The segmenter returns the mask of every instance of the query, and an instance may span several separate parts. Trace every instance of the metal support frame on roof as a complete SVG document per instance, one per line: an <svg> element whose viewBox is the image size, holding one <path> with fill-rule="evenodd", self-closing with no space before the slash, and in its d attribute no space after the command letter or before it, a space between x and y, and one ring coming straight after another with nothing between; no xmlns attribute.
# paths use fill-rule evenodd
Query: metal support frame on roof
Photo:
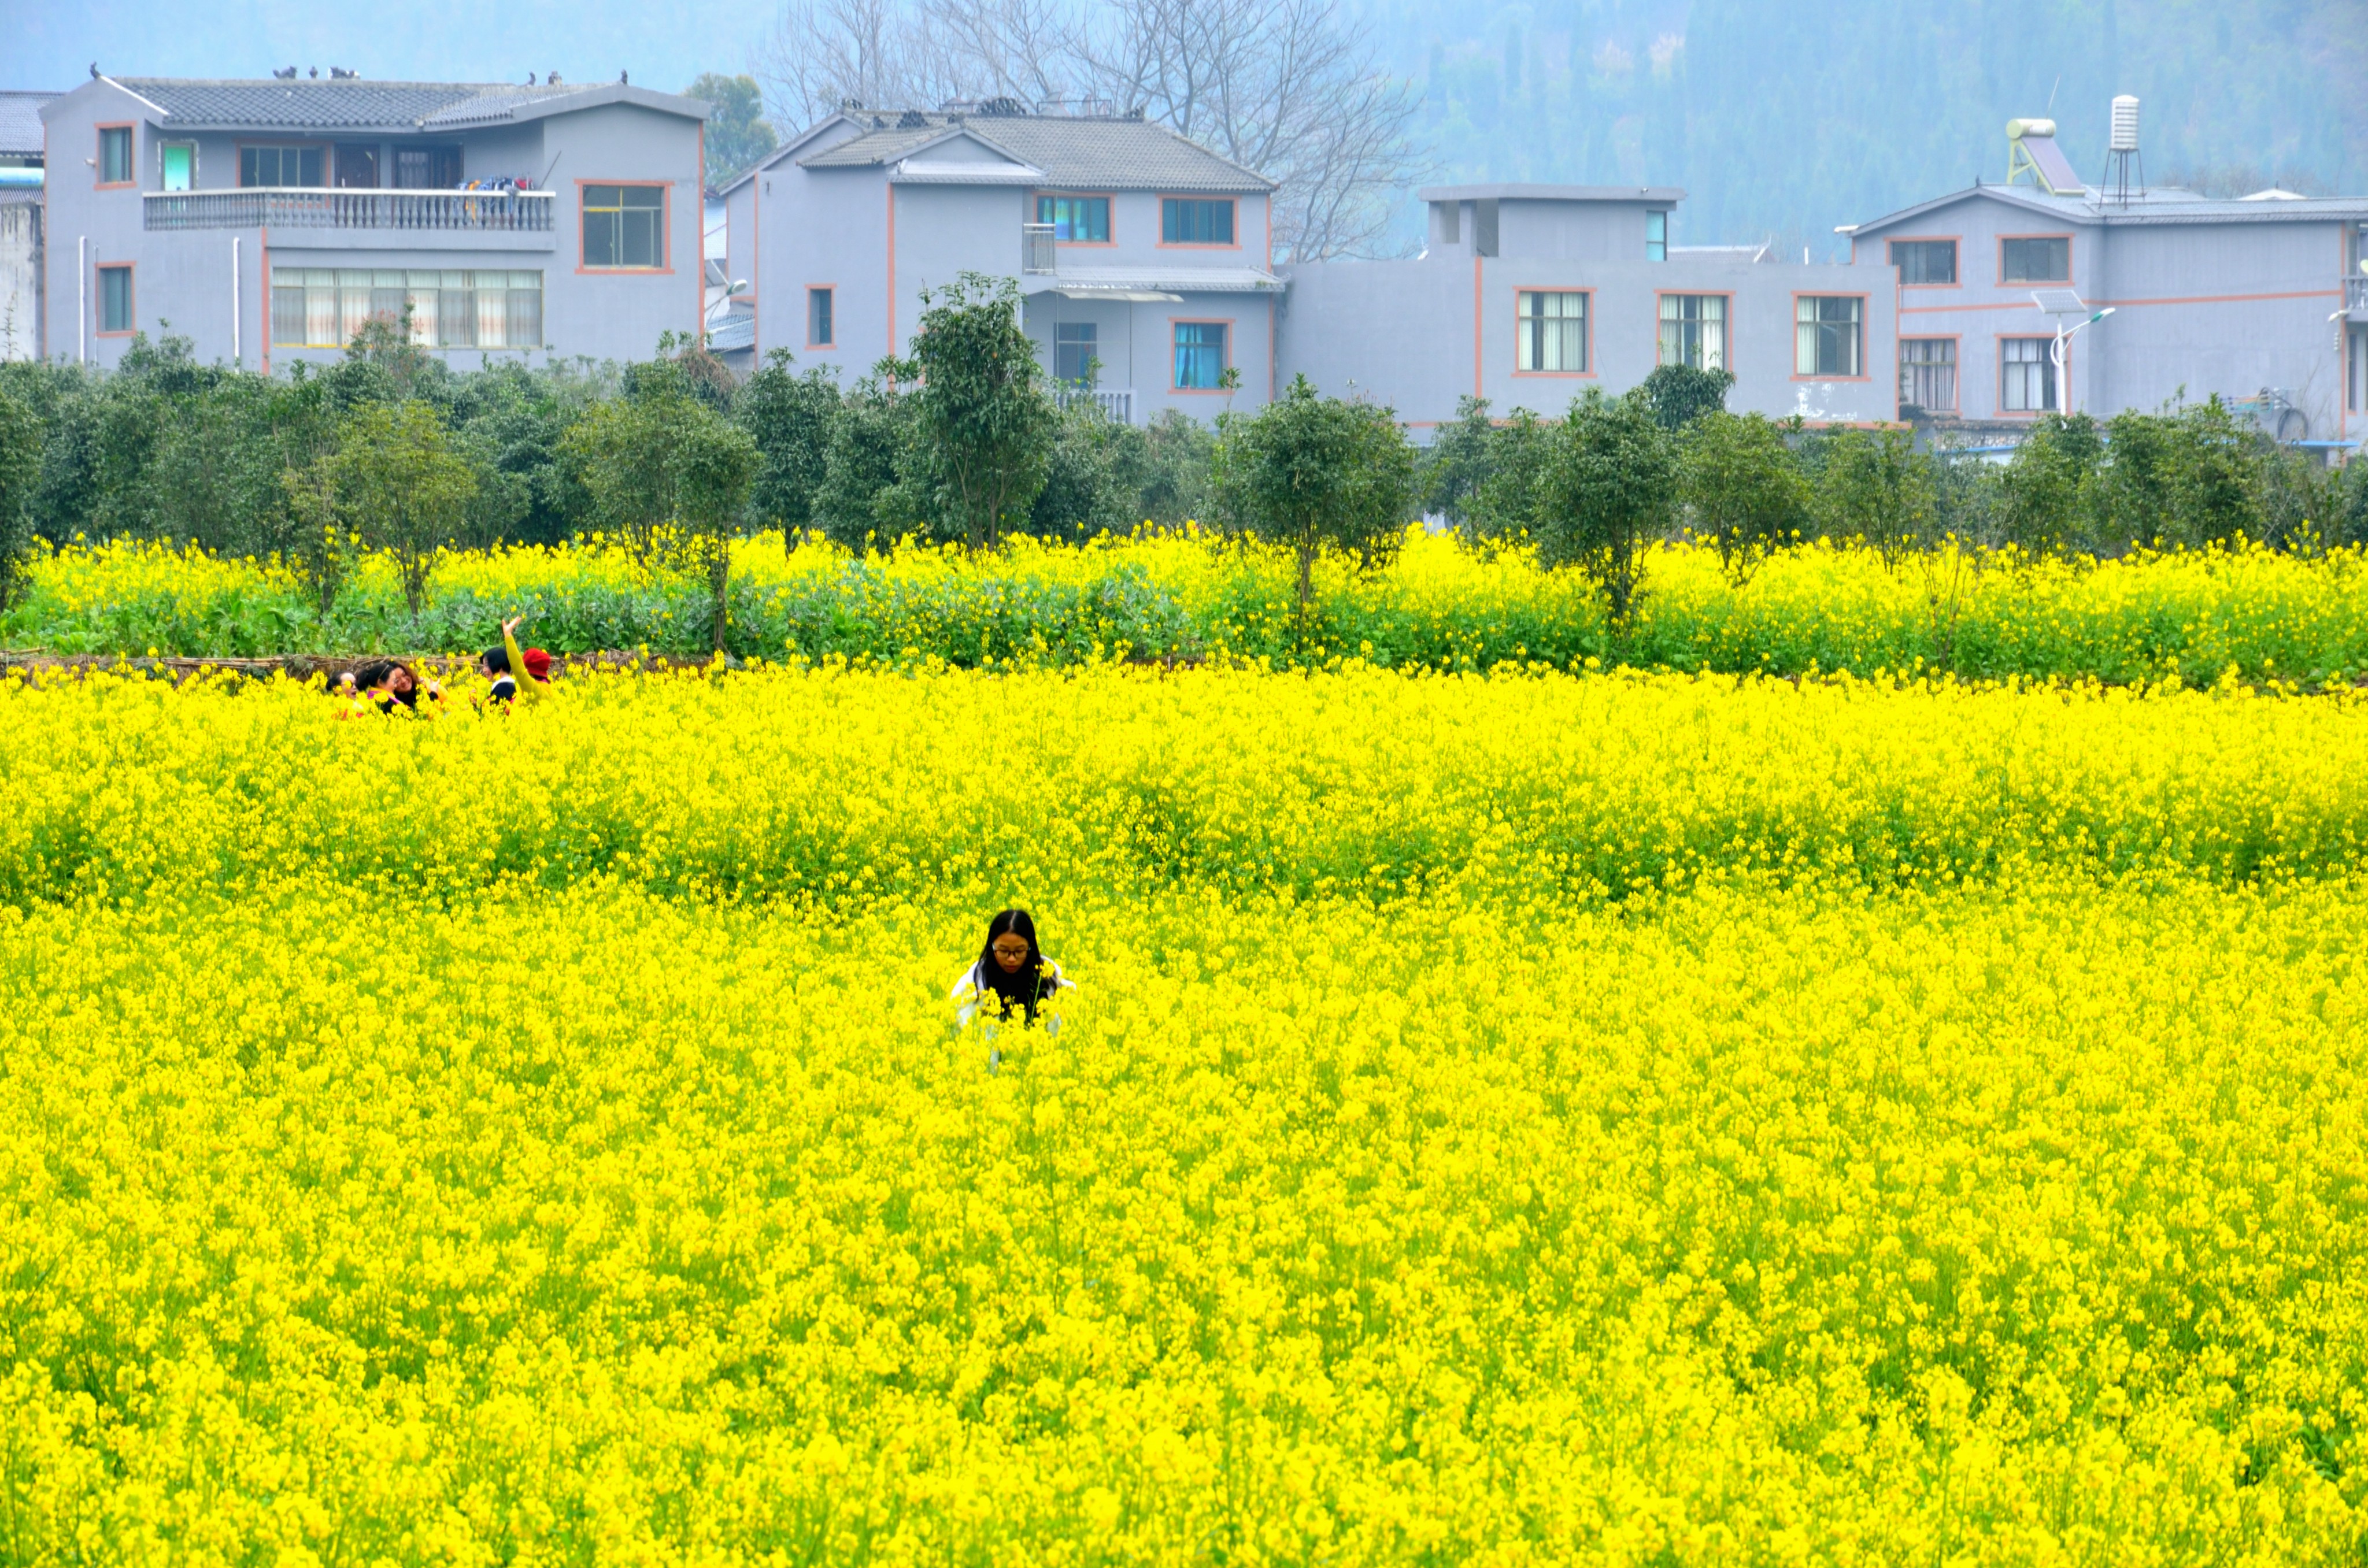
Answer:
<svg viewBox="0 0 2368 1568"><path fill-rule="evenodd" d="M2007 131L2009 142L2008 186L2013 186L2021 175L2029 174L2034 185L2053 195L2084 195L2087 187L2071 167L2055 141L2055 122L2043 119L2018 119L2008 121Z"/></svg>

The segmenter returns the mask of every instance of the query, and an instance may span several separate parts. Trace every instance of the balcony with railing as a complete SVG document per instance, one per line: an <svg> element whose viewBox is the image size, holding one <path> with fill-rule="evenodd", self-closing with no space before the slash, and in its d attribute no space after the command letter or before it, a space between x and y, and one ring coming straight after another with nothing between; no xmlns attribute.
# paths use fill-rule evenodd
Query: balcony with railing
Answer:
<svg viewBox="0 0 2368 1568"><path fill-rule="evenodd" d="M2352 313L2368 312L2368 277L2355 277L2346 279L2346 311Z"/></svg>
<svg viewBox="0 0 2368 1568"><path fill-rule="evenodd" d="M1051 274L1056 272L1056 232L1053 223L1022 223L1023 254L1021 270L1026 274Z"/></svg>
<svg viewBox="0 0 2368 1568"><path fill-rule="evenodd" d="M1058 404L1064 410L1081 405L1094 407L1105 418L1115 424L1129 425L1133 423L1133 391L1066 386L1057 389L1055 394Z"/></svg>
<svg viewBox="0 0 2368 1568"><path fill-rule="evenodd" d="M144 227L150 231L252 228L462 233L548 233L552 230L554 193L548 191L383 190L275 187L205 191L144 193Z"/></svg>

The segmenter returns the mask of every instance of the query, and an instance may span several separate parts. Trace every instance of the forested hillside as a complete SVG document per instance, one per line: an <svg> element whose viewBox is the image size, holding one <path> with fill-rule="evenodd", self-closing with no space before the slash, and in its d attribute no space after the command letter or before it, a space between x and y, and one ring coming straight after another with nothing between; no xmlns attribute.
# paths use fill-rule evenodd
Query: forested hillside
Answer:
<svg viewBox="0 0 2368 1568"><path fill-rule="evenodd" d="M1425 83L1427 123L1445 178L1672 183L1690 189L1680 233L1695 243L1768 238L1830 252L1833 225L1870 218L1924 197L2005 175L2005 119L2053 112L2074 165L2092 178L2102 165L2110 97L2127 91L2143 98L2146 173L2232 188L2278 182L2312 190L2368 191L2368 8L2359 0L2030 0L1907 7L1884 0L1834 0L1811 7L1744 0L1554 0L1456 7L1431 0L1371 0L1367 23L1394 67Z"/></svg>

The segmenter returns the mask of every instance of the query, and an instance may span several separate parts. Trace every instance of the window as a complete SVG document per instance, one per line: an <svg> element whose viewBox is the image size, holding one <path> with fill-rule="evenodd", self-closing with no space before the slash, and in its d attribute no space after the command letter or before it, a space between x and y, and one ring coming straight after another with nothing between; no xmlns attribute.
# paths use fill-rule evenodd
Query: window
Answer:
<svg viewBox="0 0 2368 1568"><path fill-rule="evenodd" d="M2001 340L2001 411L2010 413L2054 412L2057 406L2055 368L2051 358L2052 338L2009 338Z"/></svg>
<svg viewBox="0 0 2368 1568"><path fill-rule="evenodd" d="M1954 240L1931 241L1894 241L1889 244L1890 264L1898 270L1900 282L1907 285L1954 285L1957 281L1957 245Z"/></svg>
<svg viewBox="0 0 2368 1568"><path fill-rule="evenodd" d="M318 146L242 146L239 185L244 187L276 187L319 188L324 187L324 149Z"/></svg>
<svg viewBox="0 0 2368 1568"><path fill-rule="evenodd" d="M1038 196L1036 206L1036 222L1052 225L1057 243L1105 244L1110 242L1110 199L1104 197Z"/></svg>
<svg viewBox="0 0 2368 1568"><path fill-rule="evenodd" d="M834 327L834 290L829 287L810 287L807 291L808 301L807 341L810 347L827 347L835 345Z"/></svg>
<svg viewBox="0 0 2368 1568"><path fill-rule="evenodd" d="M1646 259L1652 261L1667 261L1668 241L1668 213L1664 211L1649 211L1646 216L1646 240L1645 250Z"/></svg>
<svg viewBox="0 0 2368 1568"><path fill-rule="evenodd" d="M1095 380L1099 366L1097 324L1092 323L1064 323L1056 324L1054 369L1055 381L1064 385L1090 385Z"/></svg>
<svg viewBox="0 0 2368 1568"><path fill-rule="evenodd" d="M1584 373L1588 369L1588 295L1582 291L1518 290L1516 371L1559 373Z"/></svg>
<svg viewBox="0 0 2368 1568"><path fill-rule="evenodd" d="M1912 407L1930 412L1951 412L1958 407L1957 392L1956 341L1952 338L1901 339L1899 345L1899 402L1903 408Z"/></svg>
<svg viewBox="0 0 2368 1568"><path fill-rule="evenodd" d="M97 269L98 291L98 331L103 334L125 334L134 330L134 312L132 267L128 265L101 266Z"/></svg>
<svg viewBox="0 0 2368 1568"><path fill-rule="evenodd" d="M1796 376L1856 378L1863 374L1861 350L1863 300L1859 297L1799 296L1796 301Z"/></svg>
<svg viewBox="0 0 2368 1568"><path fill-rule="evenodd" d="M661 269L666 266L665 228L665 187L658 186L587 185L583 187L582 266L588 268Z"/></svg>
<svg viewBox="0 0 2368 1568"><path fill-rule="evenodd" d="M1726 298L1721 295L1664 295L1659 299L1658 363L1662 365L1684 365L1699 369L1722 370L1726 369L1725 335Z"/></svg>
<svg viewBox="0 0 2368 1568"><path fill-rule="evenodd" d="M1499 253L1499 233L1500 209L1498 199L1483 199L1474 201L1474 246L1476 255L1486 257L1497 257Z"/></svg>
<svg viewBox="0 0 2368 1568"><path fill-rule="evenodd" d="M1174 385L1177 390L1219 391L1227 363L1227 324L1178 322L1174 324Z"/></svg>
<svg viewBox="0 0 2368 1568"><path fill-rule="evenodd" d="M335 184L337 188L374 189L379 187L379 148L374 144L359 144L347 143L336 146L334 158Z"/></svg>
<svg viewBox="0 0 2368 1568"><path fill-rule="evenodd" d="M130 185L132 180L132 128L129 126L99 126L99 185Z"/></svg>
<svg viewBox="0 0 2368 1568"><path fill-rule="evenodd" d="M393 153L394 187L401 189L455 189L462 184L462 157L459 146L427 146L424 147L399 147Z"/></svg>
<svg viewBox="0 0 2368 1568"><path fill-rule="evenodd" d="M540 271L272 268L271 341L276 347L343 348L373 315L401 321L408 309L411 342L424 347L528 348L541 347L543 278Z"/></svg>
<svg viewBox="0 0 2368 1568"><path fill-rule="evenodd" d="M2069 259L2070 241L2067 236L2011 239L2002 240L2002 281L2009 282L2068 283L2071 279Z"/></svg>
<svg viewBox="0 0 2368 1568"><path fill-rule="evenodd" d="M1162 200L1162 244L1230 245L1235 244L1235 202L1231 199L1192 199L1168 198Z"/></svg>
<svg viewBox="0 0 2368 1568"><path fill-rule="evenodd" d="M98 183L104 185L130 184L133 179L132 128L125 126L101 128L98 132Z"/></svg>
<svg viewBox="0 0 2368 1568"><path fill-rule="evenodd" d="M194 188L195 146L189 143L164 143L160 150L160 165L162 178L162 189L167 192L186 192Z"/></svg>
<svg viewBox="0 0 2368 1568"><path fill-rule="evenodd" d="M2348 335L2347 393L2347 412L2359 413L2368 408L2368 333L2354 328Z"/></svg>

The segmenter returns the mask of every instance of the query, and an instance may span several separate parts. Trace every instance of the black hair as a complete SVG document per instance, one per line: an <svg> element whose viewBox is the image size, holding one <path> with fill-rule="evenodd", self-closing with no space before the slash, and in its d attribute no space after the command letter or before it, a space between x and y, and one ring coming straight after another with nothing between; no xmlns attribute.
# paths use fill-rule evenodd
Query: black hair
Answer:
<svg viewBox="0 0 2368 1568"><path fill-rule="evenodd" d="M1032 916L1025 909L1007 908L992 917L976 970L978 986L1000 998L1003 1016L1008 1017L1014 1006L1020 1007L1030 1021L1034 1019L1045 988L1044 961ZM1028 956L1017 971L1006 971L994 955L994 944L997 937L1019 935L1028 941Z"/></svg>
<svg viewBox="0 0 2368 1568"><path fill-rule="evenodd" d="M505 646L496 645L486 650L482 656L481 661L490 673L496 675L511 674L507 652Z"/></svg>
<svg viewBox="0 0 2368 1568"><path fill-rule="evenodd" d="M354 670L354 681L357 688L366 693L390 680L397 670L410 671L400 660L378 659L364 663ZM417 694L417 676L414 673L412 689L401 692L389 691L384 695L408 708L416 708Z"/></svg>

